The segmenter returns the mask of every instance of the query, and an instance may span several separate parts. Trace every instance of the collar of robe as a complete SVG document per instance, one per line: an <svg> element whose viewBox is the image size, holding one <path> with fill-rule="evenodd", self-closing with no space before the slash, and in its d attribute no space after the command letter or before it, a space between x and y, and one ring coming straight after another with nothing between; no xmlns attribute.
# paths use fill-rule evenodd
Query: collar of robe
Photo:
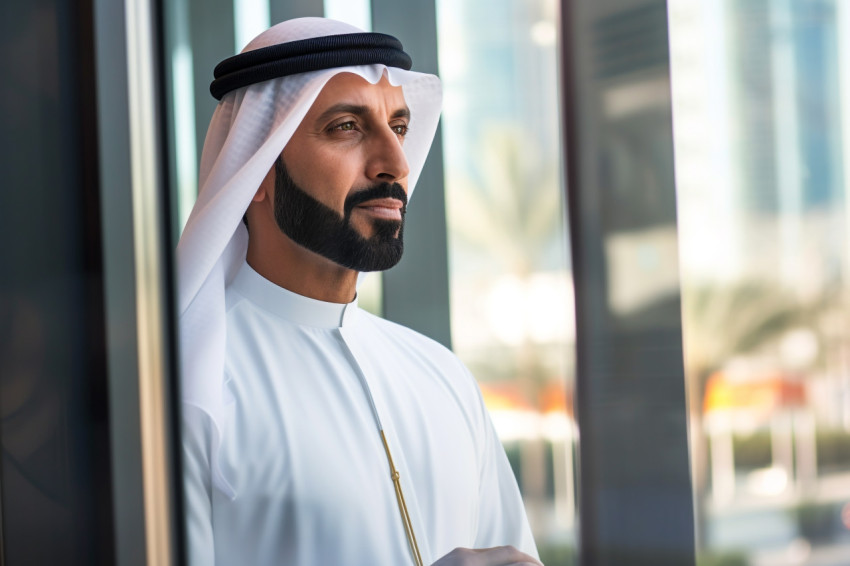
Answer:
<svg viewBox="0 0 850 566"><path fill-rule="evenodd" d="M227 93L242 87L276 78L312 71L356 65L382 64L407 70L412 67L412 61L399 40L390 35L370 32L331 35L283 43L245 52L223 60L214 69L214 79L210 86L211 95L219 101Z"/></svg>
<svg viewBox="0 0 850 566"><path fill-rule="evenodd" d="M240 268L229 286L230 289L259 307L262 311L298 325L327 329L341 328L355 324L358 307L358 298L346 304L326 302L301 295L279 286L256 272L246 261Z"/></svg>

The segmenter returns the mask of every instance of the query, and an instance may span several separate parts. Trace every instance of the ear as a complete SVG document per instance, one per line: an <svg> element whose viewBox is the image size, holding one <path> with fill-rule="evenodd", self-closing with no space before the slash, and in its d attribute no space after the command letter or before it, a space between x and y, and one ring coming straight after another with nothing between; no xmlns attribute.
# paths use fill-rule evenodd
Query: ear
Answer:
<svg viewBox="0 0 850 566"><path fill-rule="evenodd" d="M260 202L268 198L270 202L273 194L275 175L274 167L272 167L264 178L252 199L253 202Z"/></svg>

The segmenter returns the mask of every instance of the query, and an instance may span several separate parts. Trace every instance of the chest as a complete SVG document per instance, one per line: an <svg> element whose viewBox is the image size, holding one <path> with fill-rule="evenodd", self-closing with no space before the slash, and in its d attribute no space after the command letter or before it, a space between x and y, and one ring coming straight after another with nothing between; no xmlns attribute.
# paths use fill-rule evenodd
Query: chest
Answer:
<svg viewBox="0 0 850 566"><path fill-rule="evenodd" d="M229 339L227 361L229 402L227 436L222 443L222 465L240 496L246 514L271 507L282 530L289 524L313 524L318 529L343 532L345 537L357 532L351 525L363 525L364 513L400 530L397 504L385 452L379 436L373 405L386 432L395 463L401 474L406 497L418 513L422 529L440 528L460 534L473 532L477 519L479 479L474 437L470 421L439 367L419 362L386 342L377 347L364 338L349 344L338 331L290 331L279 335L269 333L238 344ZM404 540L401 531L393 539ZM359 537L373 536L366 532L360 532Z"/></svg>

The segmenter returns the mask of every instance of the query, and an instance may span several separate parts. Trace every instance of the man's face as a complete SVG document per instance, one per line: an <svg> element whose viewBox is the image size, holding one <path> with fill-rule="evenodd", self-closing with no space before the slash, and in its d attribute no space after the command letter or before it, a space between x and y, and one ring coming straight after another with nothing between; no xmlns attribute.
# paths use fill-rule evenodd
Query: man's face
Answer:
<svg viewBox="0 0 850 566"><path fill-rule="evenodd" d="M358 271L382 270L394 265L401 258L403 217L405 213L408 166L402 147L409 120L409 113L400 88L391 86L384 76L375 86L357 75L345 73L334 76L326 85L286 146L276 167L275 201L275 218L282 231L298 244L343 266Z"/></svg>

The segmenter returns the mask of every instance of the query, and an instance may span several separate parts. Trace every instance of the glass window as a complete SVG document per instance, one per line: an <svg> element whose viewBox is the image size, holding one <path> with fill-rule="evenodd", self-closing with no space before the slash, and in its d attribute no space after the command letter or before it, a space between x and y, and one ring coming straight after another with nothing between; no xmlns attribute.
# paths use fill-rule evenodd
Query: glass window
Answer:
<svg viewBox="0 0 850 566"><path fill-rule="evenodd" d="M573 458L575 427L572 412L572 392L574 327L571 278L567 265L559 164L560 159L556 45L557 3L553 0L524 2L469 0L441 0L437 2L441 78L444 83L443 134L450 265L451 322L453 347L477 378L517 476L543 562L563 565L572 554L575 516Z"/></svg>
<svg viewBox="0 0 850 566"><path fill-rule="evenodd" d="M556 44L557 0L539 0L521 4L500 0L496 4L471 0L437 3L441 79L444 83L443 135L450 248L451 319L453 348L477 377L522 490L538 546L545 563L564 564L574 560L575 530L574 464L576 429L572 408L573 350L574 335L572 280L567 264L560 161ZM244 45L270 16L266 0L237 0L232 9L213 13L199 8L195 0L178 0L168 3L172 102L171 117L180 227L184 224L195 198L197 164L214 102L207 91L214 64ZM370 29L370 3L324 0L325 15ZM382 277L372 274L358 290L361 307L380 313Z"/></svg>
<svg viewBox="0 0 850 566"><path fill-rule="evenodd" d="M844 163L850 136L850 5L840 0L782 0L739 2L704 0L669 1L685 357L689 396L692 466L701 564L846 564L850 558L850 332L846 311L850 295L847 192L850 182Z"/></svg>

